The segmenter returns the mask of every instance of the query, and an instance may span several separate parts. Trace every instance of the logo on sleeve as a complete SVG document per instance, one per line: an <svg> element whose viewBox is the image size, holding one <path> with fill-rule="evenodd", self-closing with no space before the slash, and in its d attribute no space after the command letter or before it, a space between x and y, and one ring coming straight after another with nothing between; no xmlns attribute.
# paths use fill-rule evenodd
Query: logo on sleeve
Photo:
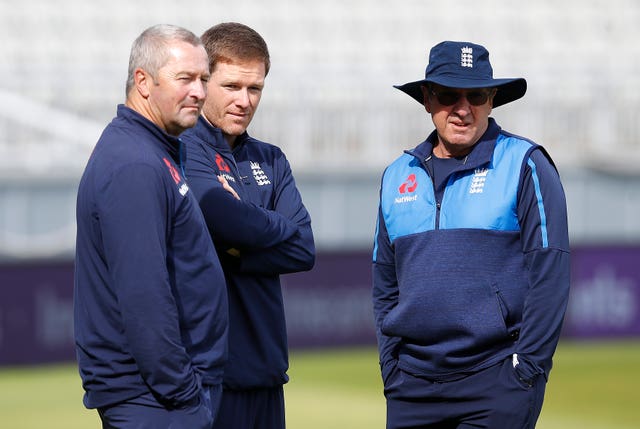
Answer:
<svg viewBox="0 0 640 429"><path fill-rule="evenodd" d="M261 165L257 162L250 161L250 166L255 180L258 186L262 186L271 184L271 182L260 166Z"/></svg>
<svg viewBox="0 0 640 429"><path fill-rule="evenodd" d="M400 194L411 194L416 191L418 185L415 174L410 174L405 181L399 186L398 190ZM415 201L417 201L418 195L403 195L394 199L394 203L405 203Z"/></svg>
<svg viewBox="0 0 640 429"><path fill-rule="evenodd" d="M182 179L176 168L174 166L167 158L163 158L164 163L168 168L171 175L176 185L180 186L178 189L180 194L183 196L187 193L189 189L186 183Z"/></svg>

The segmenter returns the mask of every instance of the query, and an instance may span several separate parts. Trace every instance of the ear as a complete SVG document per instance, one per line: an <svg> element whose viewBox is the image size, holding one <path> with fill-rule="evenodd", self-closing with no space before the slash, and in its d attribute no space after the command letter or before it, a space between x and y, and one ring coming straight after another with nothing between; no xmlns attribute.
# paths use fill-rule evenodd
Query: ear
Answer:
<svg viewBox="0 0 640 429"><path fill-rule="evenodd" d="M425 108L425 110L429 113L431 113L431 109L430 102L429 93L428 89L426 85L421 85L421 89L423 96L423 104Z"/></svg>
<svg viewBox="0 0 640 429"><path fill-rule="evenodd" d="M492 88L489 99L489 104L491 108L493 108L494 98L498 90L497 88Z"/></svg>
<svg viewBox="0 0 640 429"><path fill-rule="evenodd" d="M148 98L150 93L149 88L153 83L150 76L141 68L137 68L134 72L134 79L135 87L140 96L144 98Z"/></svg>

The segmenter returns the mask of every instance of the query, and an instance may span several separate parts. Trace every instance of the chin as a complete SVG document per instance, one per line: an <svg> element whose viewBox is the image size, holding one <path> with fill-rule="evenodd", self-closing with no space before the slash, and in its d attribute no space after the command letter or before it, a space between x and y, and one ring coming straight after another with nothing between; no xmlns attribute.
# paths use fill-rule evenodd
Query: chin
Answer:
<svg viewBox="0 0 640 429"><path fill-rule="evenodd" d="M242 135L245 131L247 127L232 126L223 131L227 134L233 136L238 136Z"/></svg>
<svg viewBox="0 0 640 429"><path fill-rule="evenodd" d="M195 125L199 117L199 113L196 112L191 114L183 118L183 122L192 124L191 126Z"/></svg>
<svg viewBox="0 0 640 429"><path fill-rule="evenodd" d="M195 120L185 121L180 125L185 129L190 128L191 128L195 126L197 122L197 119L193 119Z"/></svg>

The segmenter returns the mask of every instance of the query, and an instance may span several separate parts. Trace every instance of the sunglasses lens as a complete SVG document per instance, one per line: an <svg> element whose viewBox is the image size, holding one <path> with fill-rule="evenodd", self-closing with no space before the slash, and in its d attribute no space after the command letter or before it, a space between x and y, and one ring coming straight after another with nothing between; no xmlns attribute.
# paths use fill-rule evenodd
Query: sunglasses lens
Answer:
<svg viewBox="0 0 640 429"><path fill-rule="evenodd" d="M458 102L460 98L460 94L456 92L450 91L444 91L440 92L436 92L435 94L440 104L445 106L449 106L453 105Z"/></svg>
<svg viewBox="0 0 640 429"><path fill-rule="evenodd" d="M467 99L471 105L478 106L486 103L488 99L488 95L486 92L478 91L473 91L475 92L470 92L465 95Z"/></svg>
<svg viewBox="0 0 640 429"><path fill-rule="evenodd" d="M460 99L464 95L468 102L472 105L477 106L485 104L488 101L489 93L485 91L471 91L464 94L458 92L452 91L433 91L439 103L444 106L450 106L456 104Z"/></svg>

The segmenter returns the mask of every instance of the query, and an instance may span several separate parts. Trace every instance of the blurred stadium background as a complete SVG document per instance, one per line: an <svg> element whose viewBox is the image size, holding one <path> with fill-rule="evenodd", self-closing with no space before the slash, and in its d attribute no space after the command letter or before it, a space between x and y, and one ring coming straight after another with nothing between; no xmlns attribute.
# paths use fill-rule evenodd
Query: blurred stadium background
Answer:
<svg viewBox="0 0 640 429"><path fill-rule="evenodd" d="M376 368L370 299L370 254L376 214L378 183L383 167L400 153L423 140L433 126L421 107L391 86L422 77L429 48L442 40L470 40L488 47L496 77L526 77L529 87L526 98L492 112L503 128L542 143L554 158L563 178L568 201L573 258L572 296L563 339L571 350L559 356L550 386L554 393L544 408L540 428L627 428L640 426L639 412L610 426L594 417L587 425L581 411L562 401L562 385L552 384L580 368L587 383L578 386L575 392L601 391L590 399L610 417L621 414L607 409L611 396L620 395L619 404L639 394L607 389L592 374L602 374L602 366L628 368L627 377L612 378L618 387L640 382L637 347L640 330L640 129L637 111L640 104L640 5L636 0L457 1L453 3L401 0L396 2L279 0L267 2L233 0L177 2L173 1L0 0L0 335L0 385L4 391L34 378L26 397L12 394L13 404L29 404L34 389L59 389L57 370L47 371L38 365L73 362L71 296L75 225L75 192L82 169L102 129L115 113L115 106L123 101L129 49L134 38L148 26L163 22L181 25L199 34L215 23L240 20L265 36L273 59L261 106L250 129L251 134L281 146L289 158L305 202L312 216L319 255L314 271L285 277L288 324L293 352L289 405L301 400L330 401L314 377L332 370L323 363L327 348L355 349L348 357L337 352L335 368L374 368L362 386L346 371L333 402L313 406L345 423L320 427L371 428L370 417L385 418ZM79 381L70 367L63 366L72 399L70 419L83 419ZM52 427L20 419L8 426L2 420L20 406L0 407L0 426L4 427ZM580 357L603 348L611 352L592 367L581 365ZM338 396L365 390L376 411L371 412L354 396ZM331 404L352 401L347 416L331 412ZM307 370L296 373L298 355L302 364L312 362ZM626 340L607 349L610 340ZM554 419L543 419L549 406ZM362 360L349 367L354 355Z"/></svg>

